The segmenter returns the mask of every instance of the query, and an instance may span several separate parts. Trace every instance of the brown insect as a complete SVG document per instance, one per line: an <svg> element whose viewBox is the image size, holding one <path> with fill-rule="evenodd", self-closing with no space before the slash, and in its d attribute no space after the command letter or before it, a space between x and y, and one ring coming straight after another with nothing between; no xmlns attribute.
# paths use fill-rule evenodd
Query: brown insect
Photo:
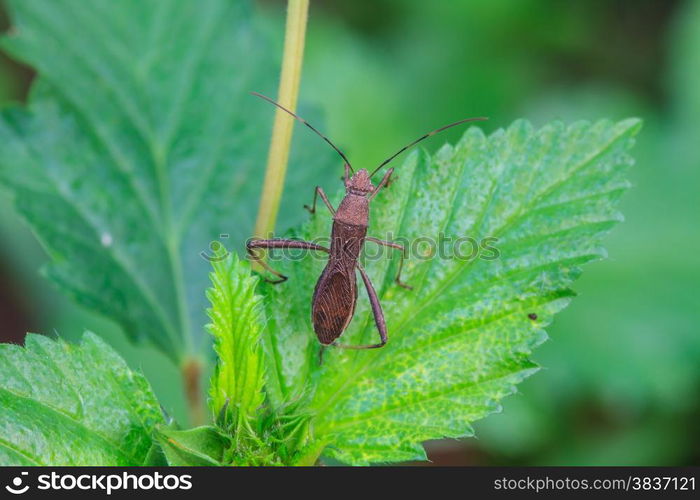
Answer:
<svg viewBox="0 0 700 500"><path fill-rule="evenodd" d="M328 263L317 281L312 301L312 319L314 330L320 343L324 346L334 345L338 347L354 349L369 349L383 347L387 342L387 328L379 299L369 277L358 261L366 240L400 251L401 258L395 282L405 289L412 289L400 279L405 257L405 246L367 236L369 217L369 204L382 188L388 186L394 169L390 168L376 187L370 180L378 171L403 152L423 140L441 131L466 122L484 120L486 118L468 118L442 127L426 134L401 149L382 163L370 174L364 168L355 172L344 153L308 122L266 96L253 92L257 96L275 105L305 125L321 137L340 155L344 162L344 182L346 193L336 211L320 185L315 188L312 206L304 205L313 215L316 210L317 196L321 198L333 216L333 221L330 248L304 241L285 239L252 239L247 242L247 249L250 259L258 262L279 279L265 281L276 284L286 281L287 277L269 266L256 251L260 249L305 249L324 252L329 255ZM380 343L365 345L342 345L334 343L349 325L354 313L357 297L356 270L360 275L366 288L380 339Z"/></svg>

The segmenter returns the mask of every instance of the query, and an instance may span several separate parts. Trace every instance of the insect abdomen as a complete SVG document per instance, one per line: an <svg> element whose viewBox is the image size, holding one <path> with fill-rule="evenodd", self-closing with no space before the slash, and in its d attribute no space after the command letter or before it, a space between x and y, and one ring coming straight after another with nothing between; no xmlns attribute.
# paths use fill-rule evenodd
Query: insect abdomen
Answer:
<svg viewBox="0 0 700 500"><path fill-rule="evenodd" d="M317 283L312 307L312 320L315 332L320 343L328 345L337 339L347 327L353 317L357 295L356 279L354 271L346 272L342 269L332 269L326 268Z"/></svg>

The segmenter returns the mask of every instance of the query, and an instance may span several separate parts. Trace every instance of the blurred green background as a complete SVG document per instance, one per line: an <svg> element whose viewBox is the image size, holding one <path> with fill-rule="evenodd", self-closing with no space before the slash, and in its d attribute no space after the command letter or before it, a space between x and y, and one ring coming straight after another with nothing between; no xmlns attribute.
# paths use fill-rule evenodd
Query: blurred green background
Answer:
<svg viewBox="0 0 700 500"><path fill-rule="evenodd" d="M430 458L435 464L669 465L700 464L700 234L698 230L700 165L700 1L602 0L563 2L552 0L331 0L312 0L301 99L325 111L325 131L349 154L355 165L374 165L421 132L466 116L489 115L488 131L524 116L539 125L553 119L567 120L640 117L646 122L633 155L639 160L630 177L634 186L621 202L626 219L607 240L610 259L587 267L576 288L580 296L556 319L547 342L534 355L545 369L519 386L519 393L505 400L503 412L476 424L477 439L428 443ZM73 305L37 273L46 257L28 229L13 212L6 193L0 191L0 341L21 342L24 331L55 332L69 339L87 328L101 333L134 367L143 369L167 410L184 422L186 413L180 392L178 369L152 348L131 345L112 324ZM0 104L25 99L33 73L0 53ZM267 30L281 52L284 1L258 1L258 14L266 19ZM452 130L425 146L433 151L445 140L454 141L462 131ZM0 2L0 30L10 27Z"/></svg>

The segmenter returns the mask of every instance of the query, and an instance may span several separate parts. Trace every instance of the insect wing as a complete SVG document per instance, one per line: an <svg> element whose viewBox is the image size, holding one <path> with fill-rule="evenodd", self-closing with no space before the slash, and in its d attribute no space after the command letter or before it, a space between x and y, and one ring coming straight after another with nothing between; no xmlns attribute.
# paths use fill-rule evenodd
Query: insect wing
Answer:
<svg viewBox="0 0 700 500"><path fill-rule="evenodd" d="M347 327L353 317L357 296L356 276L353 271L349 272L342 268L336 267L331 264L323 272L316 286L312 310L312 320L315 331L320 342L325 345L330 344L339 337Z"/></svg>

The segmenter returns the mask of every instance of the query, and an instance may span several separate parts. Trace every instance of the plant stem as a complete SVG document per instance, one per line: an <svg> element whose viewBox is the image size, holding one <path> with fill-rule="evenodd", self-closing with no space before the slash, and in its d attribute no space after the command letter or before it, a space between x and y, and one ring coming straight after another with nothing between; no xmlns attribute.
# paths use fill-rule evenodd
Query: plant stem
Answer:
<svg viewBox="0 0 700 500"><path fill-rule="evenodd" d="M254 233L256 237L267 238L274 230L284 183L294 123L294 119L278 108L275 115L262 194ZM277 102L292 111L296 108L302 65L309 0L289 0L288 5L283 57Z"/></svg>
<svg viewBox="0 0 700 500"><path fill-rule="evenodd" d="M300 457L298 457L294 465L297 466L311 466L315 465L318 461L322 452L326 446L326 443L316 443L305 450Z"/></svg>
<svg viewBox="0 0 700 500"><path fill-rule="evenodd" d="M190 424L194 427L199 426L204 424L205 418L201 389L202 361L193 357L189 357L184 360L181 367L181 371L182 375L190 421Z"/></svg>

